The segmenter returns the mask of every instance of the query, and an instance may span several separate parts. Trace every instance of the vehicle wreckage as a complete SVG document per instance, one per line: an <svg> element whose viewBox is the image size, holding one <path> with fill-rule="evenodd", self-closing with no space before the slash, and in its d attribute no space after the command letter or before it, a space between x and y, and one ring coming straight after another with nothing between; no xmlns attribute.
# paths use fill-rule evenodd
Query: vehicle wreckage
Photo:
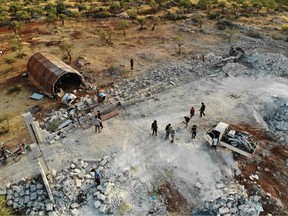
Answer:
<svg viewBox="0 0 288 216"><path fill-rule="evenodd" d="M239 131L237 131L232 128L227 124L222 122L219 122L216 127L210 130L206 133L204 135L206 141L212 146L223 146L239 154L243 155L247 157L252 157L252 156L256 150L257 146L257 142L253 140L252 136L249 134L245 132Z"/></svg>

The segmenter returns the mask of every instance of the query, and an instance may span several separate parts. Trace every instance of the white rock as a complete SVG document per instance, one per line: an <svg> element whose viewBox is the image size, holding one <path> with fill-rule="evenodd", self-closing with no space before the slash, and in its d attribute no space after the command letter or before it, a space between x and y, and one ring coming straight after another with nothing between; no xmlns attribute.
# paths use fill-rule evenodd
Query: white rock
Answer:
<svg viewBox="0 0 288 216"><path fill-rule="evenodd" d="M6 189L1 188L0 191L0 195L5 195L6 193Z"/></svg>
<svg viewBox="0 0 288 216"><path fill-rule="evenodd" d="M217 189L221 189L225 187L226 186L222 183L216 185Z"/></svg>
<svg viewBox="0 0 288 216"><path fill-rule="evenodd" d="M99 191L103 192L104 190L104 189L102 185L98 185L97 188Z"/></svg>
<svg viewBox="0 0 288 216"><path fill-rule="evenodd" d="M95 208L99 208L101 205L101 203L98 199L97 202L96 200L94 204Z"/></svg>
<svg viewBox="0 0 288 216"><path fill-rule="evenodd" d="M74 208L72 209L77 208L80 206L78 203L73 203L72 205L71 203L71 208Z"/></svg>
<svg viewBox="0 0 288 216"><path fill-rule="evenodd" d="M10 206L14 203L13 202L12 200L8 200L7 203L8 206Z"/></svg>
<svg viewBox="0 0 288 216"><path fill-rule="evenodd" d="M53 209L53 205L51 203L47 203L46 206L46 211L52 211Z"/></svg>
<svg viewBox="0 0 288 216"><path fill-rule="evenodd" d="M70 166L71 169L74 169L75 168L75 164L72 163Z"/></svg>
<svg viewBox="0 0 288 216"><path fill-rule="evenodd" d="M195 183L195 187L197 187L199 189L203 188L202 187L201 183L197 182Z"/></svg>
<svg viewBox="0 0 288 216"><path fill-rule="evenodd" d="M115 177L111 177L110 179L109 177L109 182L114 183L115 181Z"/></svg>
<svg viewBox="0 0 288 216"><path fill-rule="evenodd" d="M5 186L7 190L9 188L11 187L11 183L9 181L8 184L7 182ZM287 159L287 161L288 161L288 160Z"/></svg>
<svg viewBox="0 0 288 216"><path fill-rule="evenodd" d="M223 207L219 209L219 213L220 215L229 213L230 211L228 208L224 207Z"/></svg>
<svg viewBox="0 0 288 216"><path fill-rule="evenodd" d="M86 169L87 168L89 164L86 162L84 162L83 167L84 168Z"/></svg>
<svg viewBox="0 0 288 216"><path fill-rule="evenodd" d="M77 174L81 172L81 170L79 169L74 169L74 172Z"/></svg>
<svg viewBox="0 0 288 216"><path fill-rule="evenodd" d="M108 161L105 159L103 159L100 163L101 166L105 166L106 165Z"/></svg>
<svg viewBox="0 0 288 216"><path fill-rule="evenodd" d="M104 201L106 200L106 196L102 194L98 194L97 197L99 200Z"/></svg>
<svg viewBox="0 0 288 216"><path fill-rule="evenodd" d="M241 175L241 171L239 170L237 170L235 174L236 176L240 176Z"/></svg>
<svg viewBox="0 0 288 216"><path fill-rule="evenodd" d="M84 167L84 162L85 161L81 160L76 163L76 167L80 169Z"/></svg>
<svg viewBox="0 0 288 216"><path fill-rule="evenodd" d="M99 210L100 212L105 213L106 213L107 207L108 206L104 204L102 205L101 206Z"/></svg>
<svg viewBox="0 0 288 216"><path fill-rule="evenodd" d="M52 211L48 213L48 216L59 216L59 214L57 212L53 211ZM43 216L47 215L43 212L44 213Z"/></svg>
<svg viewBox="0 0 288 216"><path fill-rule="evenodd" d="M51 169L50 172L53 177L56 177L57 173L55 169Z"/></svg>
<svg viewBox="0 0 288 216"><path fill-rule="evenodd" d="M28 191L27 189L25 192L26 195L29 195L30 193L29 189Z"/></svg>
<svg viewBox="0 0 288 216"><path fill-rule="evenodd" d="M73 216L77 216L81 213L80 212L79 210L75 208L75 209L72 210L71 213Z"/></svg>
<svg viewBox="0 0 288 216"><path fill-rule="evenodd" d="M78 188L82 186L82 183L80 179L76 179L75 182L77 188L78 186Z"/></svg>

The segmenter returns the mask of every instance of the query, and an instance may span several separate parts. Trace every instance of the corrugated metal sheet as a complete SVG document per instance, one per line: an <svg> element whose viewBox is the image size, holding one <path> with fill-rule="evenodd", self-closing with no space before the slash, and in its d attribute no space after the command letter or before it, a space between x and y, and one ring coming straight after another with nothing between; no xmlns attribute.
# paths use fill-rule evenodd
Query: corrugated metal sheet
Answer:
<svg viewBox="0 0 288 216"><path fill-rule="evenodd" d="M35 53L29 60L27 65L27 69L29 76L30 79L35 86L41 91L48 94L54 94L55 92L54 86L59 78L68 73L77 74L78 77L79 75L80 80L84 81L84 79L80 73L76 70L71 67L60 60L55 56L47 53L43 54L44 53Z"/></svg>

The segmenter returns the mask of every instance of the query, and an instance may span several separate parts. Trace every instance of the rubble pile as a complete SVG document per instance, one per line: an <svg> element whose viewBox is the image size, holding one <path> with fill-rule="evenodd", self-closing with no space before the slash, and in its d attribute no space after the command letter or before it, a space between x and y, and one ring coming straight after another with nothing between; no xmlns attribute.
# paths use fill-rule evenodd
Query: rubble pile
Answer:
<svg viewBox="0 0 288 216"><path fill-rule="evenodd" d="M21 212L25 212L26 210L26 213L32 215L37 212L40 212L45 210L46 206L50 204L46 190L44 186L41 182L33 180L28 180L27 182L21 181L20 183L11 185L7 184L6 187L6 192L7 196L6 198L7 202L6 202L8 206L12 207L15 210Z"/></svg>
<svg viewBox="0 0 288 216"><path fill-rule="evenodd" d="M288 64L288 60L285 56L281 54L265 53L252 52L250 55L246 56L246 61L249 63L262 74L269 75L274 75L283 77L287 77L288 76L288 72L287 68Z"/></svg>
<svg viewBox="0 0 288 216"><path fill-rule="evenodd" d="M111 214L119 211L120 206L124 204L122 198L119 194L126 194L127 192L133 196L133 200L129 201L134 205L133 209L128 208L126 211L132 211L130 215L138 214L143 212L143 202L147 201L148 207L144 211L151 212L161 212L166 211L164 205L160 202L149 199L148 190L147 186L142 183L138 179L130 176L128 169L124 173L112 171L109 164L111 157L105 155L102 159L87 163L81 159L76 159L68 164L67 168L58 173L53 168L47 176L47 177L53 196L54 202L50 200L43 184L35 180L30 180L16 184L6 186L7 201L7 205L12 207L14 210L25 213L25 215L47 215L51 216L64 215L71 215L75 216L89 214ZM101 179L101 184L96 187L94 177L96 169L100 173ZM131 177L132 183L126 180Z"/></svg>
<svg viewBox="0 0 288 216"><path fill-rule="evenodd" d="M269 119L269 124L271 129L278 131L282 131L287 133L288 131L288 103L287 103L285 104L284 104L277 109L276 112L272 113Z"/></svg>
<svg viewBox="0 0 288 216"><path fill-rule="evenodd" d="M88 94L87 96L78 98L76 102L71 105L70 104L68 108L62 108L58 110L52 110L51 112L47 113L46 112L46 117L44 117L42 122L40 122L40 126L44 129L48 130L50 132L54 132L74 122L75 123L77 119L82 117L84 114L85 116L90 112L94 112L93 108L97 105L97 97L90 97Z"/></svg>
<svg viewBox="0 0 288 216"><path fill-rule="evenodd" d="M263 210L261 200L261 196L256 195L248 197L244 188L244 186L234 183L227 187L222 183L217 184L217 188L222 191L223 195L216 199L212 201L205 202L204 207L200 211L206 212L212 215L218 215L245 216L256 216L265 210Z"/></svg>

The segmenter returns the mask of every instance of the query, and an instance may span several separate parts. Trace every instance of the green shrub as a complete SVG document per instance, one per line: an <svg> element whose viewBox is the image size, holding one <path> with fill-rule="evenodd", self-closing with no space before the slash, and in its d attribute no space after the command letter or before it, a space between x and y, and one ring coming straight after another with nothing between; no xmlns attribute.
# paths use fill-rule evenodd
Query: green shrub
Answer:
<svg viewBox="0 0 288 216"><path fill-rule="evenodd" d="M207 16L208 19L211 20L218 20L220 16L219 12L209 12Z"/></svg>
<svg viewBox="0 0 288 216"><path fill-rule="evenodd" d="M283 25L281 29L282 32L288 33L288 25L286 24L287 25Z"/></svg>
<svg viewBox="0 0 288 216"><path fill-rule="evenodd" d="M6 205L5 196L1 196L0 199L0 215L3 216L12 216L12 212L11 209L7 208Z"/></svg>
<svg viewBox="0 0 288 216"><path fill-rule="evenodd" d="M227 19L223 19L219 20L216 24L218 29L221 30L225 30L227 28L236 28L238 27L234 24L233 23L233 22Z"/></svg>
<svg viewBox="0 0 288 216"><path fill-rule="evenodd" d="M262 38L261 34L259 32L255 31L251 31L253 30L249 31L245 34L248 36L254 38Z"/></svg>

